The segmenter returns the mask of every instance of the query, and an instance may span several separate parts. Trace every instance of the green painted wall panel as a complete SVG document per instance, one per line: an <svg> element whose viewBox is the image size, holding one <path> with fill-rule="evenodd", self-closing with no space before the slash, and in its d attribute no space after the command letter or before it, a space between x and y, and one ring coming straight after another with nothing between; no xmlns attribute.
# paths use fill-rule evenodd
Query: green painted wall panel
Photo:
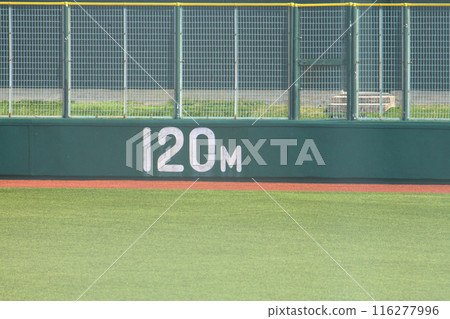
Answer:
<svg viewBox="0 0 450 319"><path fill-rule="evenodd" d="M96 126L38 126L33 126L33 133L31 143L33 146L34 161L32 167L32 175L45 175L52 176L56 174L64 176L120 176L124 174L120 172L124 167L123 161L119 160L124 152L125 146L120 145L116 140L120 134L116 128L105 126L100 127Z"/></svg>
<svg viewBox="0 0 450 319"><path fill-rule="evenodd" d="M0 119L0 176L106 177L249 177L298 178L302 177L325 178L398 179L432 179L441 180L450 179L450 125L446 123L400 122L355 122L259 121L253 127L251 121L229 121L201 120L198 127L192 120L133 120L17 119ZM190 132L199 128L209 129L215 136L215 145L223 139L226 150L232 155L228 141L234 139L242 151L242 163L249 156L251 160L239 173L236 165L222 172L220 151L211 168L199 173L192 166L193 156L190 152ZM183 165L183 170L178 172L164 172L156 165L162 154L181 140L173 137L163 146L158 145L158 132L171 126L173 131L180 131L184 141L178 152L174 153L167 165ZM142 134L144 127L157 134L150 144L160 146L150 152L152 160L144 161L144 144ZM260 139L264 141L258 153L268 165L257 165L256 160L242 139L246 139L254 146ZM280 147L272 144L276 139L298 144L287 147L286 165L282 165ZM207 146L201 146L199 153L200 165L206 162ZM134 141L129 142L132 160L127 167L126 141L136 136ZM306 159L302 165L295 165L303 145ZM325 165L322 165L312 146L315 146ZM144 164L150 162L154 169L150 171ZM201 135L195 141L205 140L205 136Z"/></svg>
<svg viewBox="0 0 450 319"><path fill-rule="evenodd" d="M21 125L18 126L14 125L0 125L0 175L27 175L30 173L29 168L29 162L31 159L30 155L29 132L29 127Z"/></svg>

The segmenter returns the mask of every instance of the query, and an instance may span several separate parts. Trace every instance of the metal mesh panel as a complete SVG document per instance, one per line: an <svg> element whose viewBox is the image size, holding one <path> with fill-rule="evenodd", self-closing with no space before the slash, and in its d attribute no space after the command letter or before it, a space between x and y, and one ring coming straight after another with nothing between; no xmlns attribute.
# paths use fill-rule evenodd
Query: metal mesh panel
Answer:
<svg viewBox="0 0 450 319"><path fill-rule="evenodd" d="M61 6L12 6L13 73L12 110L12 116L62 116L62 104L61 53L62 41L60 29L61 25Z"/></svg>
<svg viewBox="0 0 450 319"><path fill-rule="evenodd" d="M411 12L411 80L410 103L410 118L415 119L450 119L450 25L450 8L446 7L412 7Z"/></svg>
<svg viewBox="0 0 450 319"><path fill-rule="evenodd" d="M188 7L183 9L183 112L182 116L205 117L234 117L234 13L233 8L225 7Z"/></svg>
<svg viewBox="0 0 450 319"><path fill-rule="evenodd" d="M382 68L383 72L382 85L382 91L394 96L395 98L394 105L395 109L392 110L392 112L383 114L383 118L396 118L401 117L402 99L402 41L401 8L395 7L382 8L383 26L383 61Z"/></svg>
<svg viewBox="0 0 450 319"><path fill-rule="evenodd" d="M253 118L262 116L266 118L286 118L288 114L288 48L289 7L182 6L183 33L182 116L218 118ZM174 95L176 59L175 6L81 6L71 5L71 115L77 117L172 117L174 112ZM402 11L410 10L411 82L409 117L413 119L450 119L450 7L398 7L383 6L369 8L359 6L358 63L358 117L362 119L401 119L403 81L402 56L403 51L402 24ZM29 116L61 116L63 100L63 6L18 5L4 6L0 7L0 116ZM346 28L349 6L296 7L300 15L300 118L346 118L348 74L348 34L342 36Z"/></svg>
<svg viewBox="0 0 450 319"><path fill-rule="evenodd" d="M127 9L127 51L132 58L127 57L128 69L127 82L127 117L172 117L174 112L174 72L175 61L174 32L174 8L168 7L132 7Z"/></svg>
<svg viewBox="0 0 450 319"><path fill-rule="evenodd" d="M288 92L284 93L288 86L288 9L281 7L246 7L238 9L238 81L239 117L288 118Z"/></svg>
<svg viewBox="0 0 450 319"><path fill-rule="evenodd" d="M71 42L72 66L71 115L75 117L80 116L85 117L124 117L124 55L121 46L123 47L123 9L119 7L91 6L84 6L83 9L74 5L71 9ZM92 20L98 21L99 26ZM100 24L104 29L100 28Z"/></svg>
<svg viewBox="0 0 450 319"><path fill-rule="evenodd" d="M401 118L401 105L402 101L401 80L401 54L402 48L401 27L401 8L394 7L390 8L377 7L369 9L365 8L359 8L360 17L359 22L359 93L358 114L359 118L368 119L397 119Z"/></svg>
<svg viewBox="0 0 450 319"><path fill-rule="evenodd" d="M9 34L8 11L8 6L0 6L0 116L5 116L9 114L9 50Z"/></svg>
<svg viewBox="0 0 450 319"><path fill-rule="evenodd" d="M345 70L345 36L340 37L346 29L345 23L346 7L321 7L319 8L300 8L300 71L301 77L299 81L300 91L300 118L346 118L347 100Z"/></svg>

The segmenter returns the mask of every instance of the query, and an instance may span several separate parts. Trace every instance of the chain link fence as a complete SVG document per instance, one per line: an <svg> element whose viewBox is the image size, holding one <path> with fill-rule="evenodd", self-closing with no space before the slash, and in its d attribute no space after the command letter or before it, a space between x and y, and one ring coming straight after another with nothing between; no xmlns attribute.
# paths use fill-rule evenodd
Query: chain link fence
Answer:
<svg viewBox="0 0 450 319"><path fill-rule="evenodd" d="M397 7L380 7L376 9L359 8L358 12L359 16L358 24L359 28L359 73L358 118L363 119L400 119L402 116L402 40L402 19L401 8Z"/></svg>
<svg viewBox="0 0 450 319"><path fill-rule="evenodd" d="M0 116L59 117L65 112L69 117L210 118L291 118L289 109L298 108L298 119L435 120L450 120L450 6L397 6L388 4L374 7L347 4L328 6L319 5L263 4L253 6L224 4L220 6L194 5L90 5L12 5L0 2ZM298 100L293 101L289 92L293 90L292 77L298 80ZM298 21L292 18L291 10L297 10ZM297 40L298 52L292 50Z"/></svg>
<svg viewBox="0 0 450 319"><path fill-rule="evenodd" d="M411 10L411 78L410 117L413 119L450 119L450 7L413 7Z"/></svg>
<svg viewBox="0 0 450 319"><path fill-rule="evenodd" d="M346 17L346 7L313 7L311 8L300 8L300 88L300 118L322 119L327 118L335 118L339 119L346 118L347 108L347 85L346 76L347 72L346 65L347 48L345 44L347 39L346 29L348 28Z"/></svg>
<svg viewBox="0 0 450 319"><path fill-rule="evenodd" d="M12 116L60 117L62 113L62 78L61 67L62 52L61 13L63 9L59 6L0 6L0 39L1 43L0 54L1 59L0 66L0 116Z"/></svg>
<svg viewBox="0 0 450 319"><path fill-rule="evenodd" d="M10 97L9 96L10 91L9 88L10 61L9 50L9 8L6 6L0 6L0 116L8 116L10 111L9 106Z"/></svg>
<svg viewBox="0 0 450 319"><path fill-rule="evenodd" d="M183 42L183 83L182 116L230 118L234 116L235 109L234 100L234 81L235 63L234 36L237 31L234 27L234 10L230 7L205 7L189 7L183 8L182 20Z"/></svg>
<svg viewBox="0 0 450 319"><path fill-rule="evenodd" d="M126 67L124 85L126 91L125 100L125 114L129 117L173 117L174 109L175 55L174 23L175 19L174 8L170 7L148 7L133 7L125 8L126 47L124 57Z"/></svg>
<svg viewBox="0 0 450 319"><path fill-rule="evenodd" d="M244 7L238 9L238 54L237 58L238 64L238 94L239 104L237 113L239 117L288 118L288 96L287 89L289 85L288 62L288 9L284 7Z"/></svg>
<svg viewBox="0 0 450 319"><path fill-rule="evenodd" d="M72 117L120 117L124 115L124 103L125 99L123 87L124 77L124 60L123 49L124 45L123 36L123 15L122 8L118 7L90 6L83 7L75 6L70 8L71 52L71 96L70 103Z"/></svg>

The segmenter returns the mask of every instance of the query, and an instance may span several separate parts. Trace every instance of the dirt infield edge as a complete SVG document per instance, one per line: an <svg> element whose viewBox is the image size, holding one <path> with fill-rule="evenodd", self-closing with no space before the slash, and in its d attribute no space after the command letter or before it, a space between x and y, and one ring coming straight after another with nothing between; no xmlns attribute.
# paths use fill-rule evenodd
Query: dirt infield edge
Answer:
<svg viewBox="0 0 450 319"><path fill-rule="evenodd" d="M21 180L0 180L0 188L93 188L116 189L187 189L193 182L191 181L145 181L123 180ZM261 182L260 184L265 190L272 191L303 191L326 192L377 192L400 193L450 193L450 185L420 185L398 184L393 185L389 184L336 184L314 183L283 183ZM192 189L203 190L261 190L258 184L251 182L221 182L199 181L194 184Z"/></svg>

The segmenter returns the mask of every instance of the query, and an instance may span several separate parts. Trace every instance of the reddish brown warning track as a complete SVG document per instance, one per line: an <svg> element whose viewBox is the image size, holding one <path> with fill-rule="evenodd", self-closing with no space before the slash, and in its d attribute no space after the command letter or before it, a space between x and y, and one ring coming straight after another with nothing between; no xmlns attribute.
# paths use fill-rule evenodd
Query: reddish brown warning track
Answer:
<svg viewBox="0 0 450 319"><path fill-rule="evenodd" d="M0 180L0 188L8 188L6 187L14 188L106 188L110 189L114 188L127 189L186 189L194 182L190 181L143 181L121 180L88 180L84 181L74 180ZM259 184L266 190L271 191L312 191L335 192L391 192L414 193L450 193L450 185L414 185L366 184L335 184L313 183L268 183L264 182ZM255 182L213 182L199 181L191 188L202 190L262 190Z"/></svg>

